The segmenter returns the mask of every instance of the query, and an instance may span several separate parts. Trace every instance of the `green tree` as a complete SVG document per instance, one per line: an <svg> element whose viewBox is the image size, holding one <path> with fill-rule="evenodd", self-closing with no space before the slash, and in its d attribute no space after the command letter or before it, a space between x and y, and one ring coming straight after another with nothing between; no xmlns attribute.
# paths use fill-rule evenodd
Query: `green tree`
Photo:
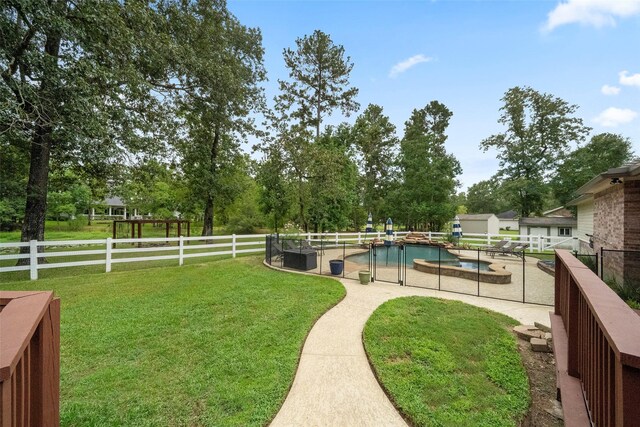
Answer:
<svg viewBox="0 0 640 427"><path fill-rule="evenodd" d="M358 153L360 169L362 174L362 190L363 206L366 212L371 212L375 218L383 218L383 211L384 199L387 195L391 175L396 159L396 153L399 141L395 134L395 127L383 113L383 108L371 103L364 112L356 119L353 129L353 141Z"/></svg>
<svg viewBox="0 0 640 427"><path fill-rule="evenodd" d="M227 206L226 211L227 223L226 228L227 232L245 234L254 233L260 228L265 227L265 218L260 208L260 189L256 181L247 175L245 178L245 183L242 190L237 196L232 203Z"/></svg>
<svg viewBox="0 0 640 427"><path fill-rule="evenodd" d="M558 168L550 183L554 196L562 206L575 197L575 191L595 176L611 168L618 167L633 158L633 153L631 149L631 143L629 139L617 134L607 133L603 133L593 136L588 144L575 150L569 154Z"/></svg>
<svg viewBox="0 0 640 427"><path fill-rule="evenodd" d="M345 51L343 46L334 44L329 35L319 30L315 30L312 35L296 39L297 50L286 48L283 53L285 64L289 71L290 82L279 80L281 94L277 98L278 107L285 111L293 110L291 117L297 120L301 126L315 128L316 139L320 137L322 120L334 110L338 108L347 116L358 109L360 105L354 100L358 92L357 88L349 87L349 75L353 67L349 57L345 57Z"/></svg>
<svg viewBox="0 0 640 427"><path fill-rule="evenodd" d="M510 209L510 202L506 197L505 192L498 177L493 177L488 180L484 180L470 186L467 193L467 208L470 213L499 213Z"/></svg>
<svg viewBox="0 0 640 427"><path fill-rule="evenodd" d="M181 2L169 9L183 19L172 21L171 35L176 39L180 49L181 66L186 67L186 71L175 69L177 95L176 100L183 132L176 144L192 196L200 198L204 211L202 235L213 235L214 212L223 206L215 206L225 201L227 189L224 185L226 176L233 175L233 161L238 158L240 144L249 133L257 133L250 113L264 109L264 96L258 84L266 78L263 62L262 38L259 29L245 27L227 10L224 1L202 1L195 2Z"/></svg>
<svg viewBox="0 0 640 427"><path fill-rule="evenodd" d="M357 227L358 218L362 216L357 214L359 204L359 196L357 192L357 183L358 177L357 166L350 151L350 138L351 130L348 125L344 124L336 128L328 126L317 142L310 147L309 153L313 161L310 167L308 181L309 193L313 195L312 200L308 207L309 219L316 232L344 230L349 227Z"/></svg>
<svg viewBox="0 0 640 427"><path fill-rule="evenodd" d="M515 87L508 90L502 99L501 115L498 122L507 128L503 133L493 135L482 141L480 145L483 150L497 149L500 162L499 176L506 181L504 186L523 218L534 212L542 210L544 198L547 191L546 183L568 149L571 143L579 143L584 140L589 131L580 118L572 117L578 107L550 94L540 93L529 87Z"/></svg>
<svg viewBox="0 0 640 427"><path fill-rule="evenodd" d="M50 217L56 219L59 224L61 218L70 219L76 214L76 208L73 202L73 197L70 191L55 191L48 194L49 204L48 212Z"/></svg>
<svg viewBox="0 0 640 427"><path fill-rule="evenodd" d="M73 150L84 153L89 146L98 151L124 146L132 149L149 134L159 100L151 91L150 79L163 76L161 70L163 63L155 52L163 45L154 33L158 20L154 9L141 2L41 0L2 2L0 18L0 127L4 135L11 135L9 143L29 152L29 171L25 194L26 198L21 240L44 239L44 232L50 161Z"/></svg>
<svg viewBox="0 0 640 427"><path fill-rule="evenodd" d="M425 108L413 110L411 117L405 124L405 135L401 142L399 160L401 182L396 203L396 214L403 215L406 226L426 227L437 231L455 215L456 205L452 203L458 183L456 178L462 171L458 160L451 154L447 153L444 145L447 138L446 131L452 113L445 105L433 100Z"/></svg>
<svg viewBox="0 0 640 427"><path fill-rule="evenodd" d="M289 184L284 175L287 170L287 166L284 160L284 155L282 145L276 142L266 148L266 155L264 161L259 164L257 175L257 181L260 186L259 199L262 212L271 216L272 225L276 234L282 225L283 226L288 217L291 206Z"/></svg>
<svg viewBox="0 0 640 427"><path fill-rule="evenodd" d="M26 195L25 191L28 173L28 152L23 147L10 144L0 136L0 230L13 230L19 228L19 221L23 218L25 205Z"/></svg>

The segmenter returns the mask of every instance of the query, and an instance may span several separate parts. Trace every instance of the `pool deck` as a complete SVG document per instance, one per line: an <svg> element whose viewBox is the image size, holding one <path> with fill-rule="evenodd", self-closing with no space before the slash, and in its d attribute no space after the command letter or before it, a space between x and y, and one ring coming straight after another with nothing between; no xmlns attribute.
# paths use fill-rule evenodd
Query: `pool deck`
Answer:
<svg viewBox="0 0 640 427"><path fill-rule="evenodd" d="M513 256L498 254L493 258L480 251L480 261L503 264L506 270L512 273L510 284L495 284L480 282L474 280L424 273L407 266L404 281L405 286L445 291L515 301L547 305L552 306L554 302L554 277L540 269L536 266L539 259L526 255L524 265L521 258ZM343 258L343 250L339 249L326 249L323 254L318 254L318 267L306 272L317 274L330 275L329 260ZM368 265L357 264L348 260L349 255L360 253L368 250L363 248L349 248L344 251L347 260L344 265L344 278L358 279L358 271L369 269ZM389 267L383 266L379 263L375 270L375 282L398 283L398 269L396 265ZM458 255L463 257L478 258L478 252L474 250L453 251ZM274 263L279 268L281 263Z"/></svg>

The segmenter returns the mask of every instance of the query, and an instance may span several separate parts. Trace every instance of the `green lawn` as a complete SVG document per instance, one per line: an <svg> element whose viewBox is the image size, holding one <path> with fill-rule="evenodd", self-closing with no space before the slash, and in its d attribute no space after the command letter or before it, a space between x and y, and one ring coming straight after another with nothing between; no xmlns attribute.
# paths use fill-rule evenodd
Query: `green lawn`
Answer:
<svg viewBox="0 0 640 427"><path fill-rule="evenodd" d="M518 322L503 315L455 301L415 297L409 297L388 301L376 310L365 326L364 335L365 348L380 381L399 410L416 426L517 426L529 407L530 400L527 376L518 353L515 339L509 329Z"/></svg>
<svg viewBox="0 0 640 427"><path fill-rule="evenodd" d="M164 425L265 425L275 415L285 398L294 376L303 342L314 321L345 295L345 289L336 281L325 278L282 273L265 268L257 256L179 267L170 267L104 274L81 275L44 279L34 282L22 281L0 284L2 290L52 289L62 300L61 341L61 423L69 426Z"/></svg>

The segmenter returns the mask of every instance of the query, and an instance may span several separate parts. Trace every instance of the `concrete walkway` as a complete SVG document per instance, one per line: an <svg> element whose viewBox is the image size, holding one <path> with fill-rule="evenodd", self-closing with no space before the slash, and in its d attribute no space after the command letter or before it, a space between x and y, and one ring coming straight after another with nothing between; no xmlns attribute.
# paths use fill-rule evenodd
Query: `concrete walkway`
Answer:
<svg viewBox="0 0 640 427"><path fill-rule="evenodd" d="M273 421L272 426L407 426L380 387L371 370L362 343L362 331L367 320L376 308L387 300L414 295L457 300L503 313L525 324L531 324L535 321L549 325L549 307L539 306L456 294L425 289L378 283L362 286L356 280L342 279L347 292L345 299L322 316L313 327L305 343L294 382L285 402Z"/></svg>

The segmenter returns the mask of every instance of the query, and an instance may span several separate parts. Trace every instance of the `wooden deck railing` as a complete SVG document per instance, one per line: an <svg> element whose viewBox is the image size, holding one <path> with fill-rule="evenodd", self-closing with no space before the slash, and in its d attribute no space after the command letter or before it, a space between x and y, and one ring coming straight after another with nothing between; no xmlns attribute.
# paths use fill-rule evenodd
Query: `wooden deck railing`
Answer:
<svg viewBox="0 0 640 427"><path fill-rule="evenodd" d="M60 300L53 297L53 293L33 291L29 292L0 291L0 427L19 426L59 426L59 420Z"/></svg>
<svg viewBox="0 0 640 427"><path fill-rule="evenodd" d="M640 422L640 317L588 268L567 251L557 250L556 254L555 275L555 313L551 314L551 319L556 360L558 393L563 405L566 426L596 425L601 426L638 426Z"/></svg>

